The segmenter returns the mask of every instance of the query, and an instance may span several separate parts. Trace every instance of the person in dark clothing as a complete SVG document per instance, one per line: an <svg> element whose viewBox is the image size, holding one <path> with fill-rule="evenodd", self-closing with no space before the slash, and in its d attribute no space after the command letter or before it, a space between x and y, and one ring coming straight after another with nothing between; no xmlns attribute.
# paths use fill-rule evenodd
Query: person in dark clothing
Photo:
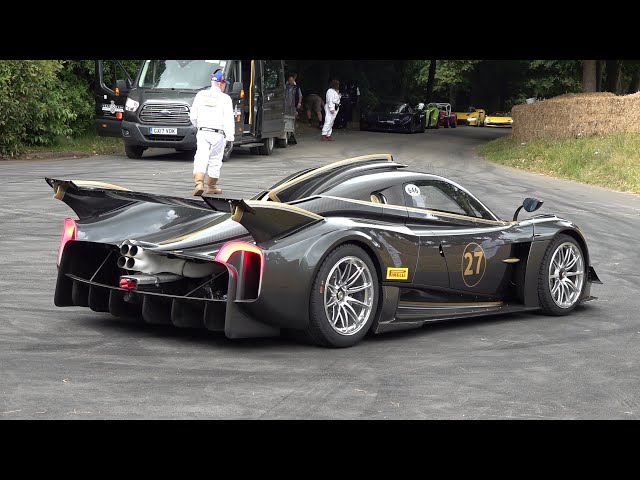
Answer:
<svg viewBox="0 0 640 480"><path fill-rule="evenodd" d="M348 81L341 90L341 107L335 120L334 127L338 129L346 128L348 122L352 121L353 111L357 103L359 95L359 89L354 81Z"/></svg>
<svg viewBox="0 0 640 480"><path fill-rule="evenodd" d="M287 75L285 102L285 114L293 118L295 127L295 120L298 116L298 112L302 107L302 93L300 88L295 81L297 76L294 72ZM295 138L294 132L291 132L288 138L288 142L291 144L295 144L298 142Z"/></svg>

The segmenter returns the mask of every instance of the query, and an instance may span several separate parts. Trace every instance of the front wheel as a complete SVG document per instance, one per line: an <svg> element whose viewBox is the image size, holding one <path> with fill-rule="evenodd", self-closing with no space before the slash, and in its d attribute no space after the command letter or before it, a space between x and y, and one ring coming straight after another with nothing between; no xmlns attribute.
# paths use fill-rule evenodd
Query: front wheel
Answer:
<svg viewBox="0 0 640 480"><path fill-rule="evenodd" d="M140 159L142 156L145 149L144 147L135 145L125 145L125 152L128 158L136 159Z"/></svg>
<svg viewBox="0 0 640 480"><path fill-rule="evenodd" d="M322 263L313 284L310 300L310 316L307 334L316 344L332 347L347 347L355 345L364 337L371 326L377 309L379 290L377 272L369 255L361 248L352 244L344 244L333 250Z"/></svg>
<svg viewBox="0 0 640 480"><path fill-rule="evenodd" d="M544 313L551 315L567 315L577 306L585 288L585 265L584 254L581 247L575 239L565 234L559 234L548 246L540 266L538 277L538 299Z"/></svg>

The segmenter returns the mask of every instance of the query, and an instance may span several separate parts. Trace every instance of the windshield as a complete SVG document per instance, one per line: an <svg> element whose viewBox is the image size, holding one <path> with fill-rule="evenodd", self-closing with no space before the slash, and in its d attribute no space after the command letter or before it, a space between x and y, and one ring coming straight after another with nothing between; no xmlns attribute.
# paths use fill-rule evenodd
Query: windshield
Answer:
<svg viewBox="0 0 640 480"><path fill-rule="evenodd" d="M390 113L406 113L407 109L407 105L403 103L381 103L377 110L381 112Z"/></svg>
<svg viewBox="0 0 640 480"><path fill-rule="evenodd" d="M224 70L227 60L146 60L140 75L137 87L146 88L187 89L196 90L211 86L211 74L220 69Z"/></svg>
<svg viewBox="0 0 640 480"><path fill-rule="evenodd" d="M508 117L510 116L509 112L496 112L491 115L491 116L500 117Z"/></svg>

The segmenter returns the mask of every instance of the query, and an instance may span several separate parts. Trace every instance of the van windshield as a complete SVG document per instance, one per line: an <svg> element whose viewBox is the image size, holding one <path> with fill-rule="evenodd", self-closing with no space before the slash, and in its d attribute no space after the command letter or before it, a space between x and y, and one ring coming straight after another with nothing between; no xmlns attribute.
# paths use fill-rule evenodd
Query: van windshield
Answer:
<svg viewBox="0 0 640 480"><path fill-rule="evenodd" d="M145 88L184 89L191 89L196 90L211 86L211 74L220 69L224 70L227 60L146 60L141 72L138 82L138 87Z"/></svg>

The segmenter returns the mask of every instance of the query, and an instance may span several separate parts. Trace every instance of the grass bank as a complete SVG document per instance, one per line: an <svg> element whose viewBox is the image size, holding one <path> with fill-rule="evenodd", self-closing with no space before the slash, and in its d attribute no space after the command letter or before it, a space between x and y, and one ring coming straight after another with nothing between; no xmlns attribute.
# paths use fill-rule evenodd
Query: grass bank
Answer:
<svg viewBox="0 0 640 480"><path fill-rule="evenodd" d="M61 137L57 139L54 145L28 147L25 152L12 159L37 159L54 158L73 157L97 155L124 154L123 139L114 137L101 137L91 132L76 138ZM5 157L0 157L2 159L10 159Z"/></svg>
<svg viewBox="0 0 640 480"><path fill-rule="evenodd" d="M640 194L640 133L618 133L609 135L595 135L583 138L559 139L538 139L527 142L516 141L512 136L503 137L477 147L477 153L489 161L521 169L608 188Z"/></svg>

